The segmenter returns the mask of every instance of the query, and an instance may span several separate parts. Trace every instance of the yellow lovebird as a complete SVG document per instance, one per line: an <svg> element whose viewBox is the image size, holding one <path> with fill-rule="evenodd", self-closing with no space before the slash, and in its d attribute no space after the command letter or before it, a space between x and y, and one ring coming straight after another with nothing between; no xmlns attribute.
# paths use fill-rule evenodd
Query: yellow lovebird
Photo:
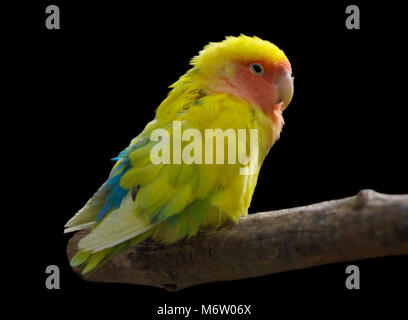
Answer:
<svg viewBox="0 0 408 320"><path fill-rule="evenodd" d="M291 66L283 51L271 43L258 38L241 35L237 37L228 37L222 42L208 44L191 62L192 67L172 85L169 94L156 110L156 116L119 156L107 180L79 212L66 222L66 233L91 227L91 232L78 243L78 251L70 262L73 267L81 266L83 275L90 274L115 255L134 246L148 238L160 243L169 244L195 235L200 231L215 230L228 221L237 222L248 210L263 160L279 136L284 123L282 112L290 103L293 93L293 82Z"/></svg>

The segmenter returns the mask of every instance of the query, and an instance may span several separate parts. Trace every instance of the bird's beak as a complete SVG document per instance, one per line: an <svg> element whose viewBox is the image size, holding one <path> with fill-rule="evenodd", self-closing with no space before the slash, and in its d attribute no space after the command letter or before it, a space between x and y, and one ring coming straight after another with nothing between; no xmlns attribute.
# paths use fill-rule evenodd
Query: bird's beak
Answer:
<svg viewBox="0 0 408 320"><path fill-rule="evenodd" d="M277 82L278 89L279 99L282 104L281 111L285 110L291 101L293 96L294 88L293 79L290 73L285 71L279 78Z"/></svg>

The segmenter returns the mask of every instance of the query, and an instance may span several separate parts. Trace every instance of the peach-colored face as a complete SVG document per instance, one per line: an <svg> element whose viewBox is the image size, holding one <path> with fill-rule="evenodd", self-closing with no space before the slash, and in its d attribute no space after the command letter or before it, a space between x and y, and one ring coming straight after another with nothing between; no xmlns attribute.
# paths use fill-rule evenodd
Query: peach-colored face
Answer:
<svg viewBox="0 0 408 320"><path fill-rule="evenodd" d="M267 114L269 114L274 122L282 120L280 113L289 103L293 93L293 80L291 76L291 66L287 60L282 63L278 64L262 61L241 61L232 63L226 66L221 70L220 75L221 81L214 82L213 89L219 92L226 92L246 100L259 107Z"/></svg>

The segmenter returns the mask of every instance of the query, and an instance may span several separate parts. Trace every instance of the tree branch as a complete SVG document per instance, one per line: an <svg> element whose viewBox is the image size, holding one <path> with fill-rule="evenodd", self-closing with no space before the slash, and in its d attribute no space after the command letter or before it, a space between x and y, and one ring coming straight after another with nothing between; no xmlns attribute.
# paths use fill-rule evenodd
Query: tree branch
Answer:
<svg viewBox="0 0 408 320"><path fill-rule="evenodd" d="M384 195L371 190L362 190L355 196L343 199L324 202L302 207L254 214L243 217L237 225L229 225L215 232L209 233L201 233L195 237L169 246L163 246L147 241L115 257L103 266L87 280L97 282L105 282L128 283L160 287L172 291L203 283L240 279L305 268L331 263L392 255L408 255L408 195ZM68 258L72 257L76 251L78 241L90 231L85 230L75 234L70 240L67 248Z"/></svg>

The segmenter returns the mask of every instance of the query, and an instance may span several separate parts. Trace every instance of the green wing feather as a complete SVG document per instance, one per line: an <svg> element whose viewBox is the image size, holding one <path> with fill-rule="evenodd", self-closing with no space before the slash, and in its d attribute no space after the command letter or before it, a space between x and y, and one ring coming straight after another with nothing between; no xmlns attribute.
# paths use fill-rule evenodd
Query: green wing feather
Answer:
<svg viewBox="0 0 408 320"><path fill-rule="evenodd" d="M174 133L172 127L174 121L180 121L182 134L186 129L192 128L199 129L204 138L204 129L224 129L232 128L237 129L262 128L262 134L266 135L266 130L256 120L259 116L250 104L223 94L217 95L203 96L196 89L188 94L179 88L162 103L157 112L156 119L147 125L144 131L130 143L130 147L142 140L147 142L130 149L128 156L131 165L120 180L120 187L129 191L118 208L109 212L104 219L93 227L92 232L79 242L79 251L71 261L71 266L85 266L82 272L89 275L116 254L137 244L149 237L156 241L168 244L196 234L199 230L211 228L216 229L227 220L236 221L247 212L257 179L258 171L253 176L243 176L239 174L240 164L152 164L150 160L150 152L157 142L150 141L150 135L154 129L167 128L171 137ZM76 219L81 223L91 223L96 211L87 209L86 219ZM269 148L261 146L261 150L266 149L260 156L259 167ZM93 208L101 208L101 203L94 200ZM75 229L75 223L70 222L67 227ZM184 141L182 148L190 142ZM204 156L205 147L203 142L202 148ZM193 103L199 99L201 103Z"/></svg>

